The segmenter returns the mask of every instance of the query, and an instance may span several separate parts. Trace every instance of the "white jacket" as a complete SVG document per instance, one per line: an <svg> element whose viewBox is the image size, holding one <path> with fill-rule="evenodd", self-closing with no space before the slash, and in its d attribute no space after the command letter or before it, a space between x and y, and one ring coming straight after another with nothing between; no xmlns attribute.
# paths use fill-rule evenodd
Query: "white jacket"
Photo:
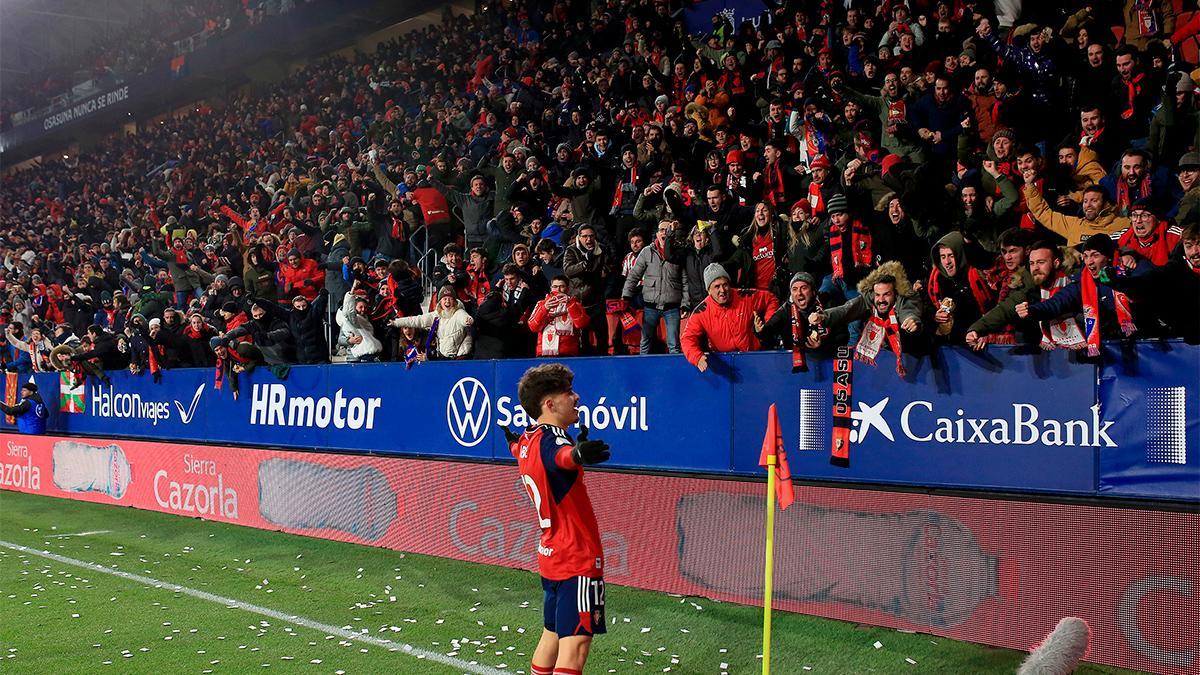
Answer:
<svg viewBox="0 0 1200 675"><path fill-rule="evenodd" d="M379 353L382 349L382 345L379 340L375 338L372 326L368 318L356 313L354 307L357 298L351 293L346 293L344 298L342 307L336 315L336 320L341 330L339 342L347 346L349 354L354 360ZM356 335L362 336L362 341L357 344L350 344L348 339Z"/></svg>
<svg viewBox="0 0 1200 675"><path fill-rule="evenodd" d="M448 310L442 310L439 305L434 311L411 317L401 317L393 320L392 325L399 328L410 327L427 330L431 328L435 319L439 319L437 334L437 354L443 358L451 359L469 356L473 348L473 337L470 330L474 320L467 312L461 302L456 300L455 308Z"/></svg>

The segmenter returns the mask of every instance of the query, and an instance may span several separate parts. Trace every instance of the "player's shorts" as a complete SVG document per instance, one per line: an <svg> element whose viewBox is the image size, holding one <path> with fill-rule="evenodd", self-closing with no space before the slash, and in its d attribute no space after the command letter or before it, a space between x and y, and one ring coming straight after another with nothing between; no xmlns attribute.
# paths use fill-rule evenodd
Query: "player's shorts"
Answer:
<svg viewBox="0 0 1200 675"><path fill-rule="evenodd" d="M544 592L544 628L557 634L560 638L575 636L589 636L606 633L606 624L604 604L605 592L603 579L578 576L559 581L542 578Z"/></svg>

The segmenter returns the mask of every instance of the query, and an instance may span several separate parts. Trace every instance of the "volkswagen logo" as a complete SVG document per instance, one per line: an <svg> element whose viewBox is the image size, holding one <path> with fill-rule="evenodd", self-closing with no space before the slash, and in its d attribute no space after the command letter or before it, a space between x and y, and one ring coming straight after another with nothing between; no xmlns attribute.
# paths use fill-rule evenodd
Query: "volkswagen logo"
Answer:
<svg viewBox="0 0 1200 675"><path fill-rule="evenodd" d="M491 415L490 396L484 385L478 380L472 377L466 377L459 380L451 389L447 403L447 424L452 435L459 444L465 447L473 447L483 441L489 429Z"/></svg>

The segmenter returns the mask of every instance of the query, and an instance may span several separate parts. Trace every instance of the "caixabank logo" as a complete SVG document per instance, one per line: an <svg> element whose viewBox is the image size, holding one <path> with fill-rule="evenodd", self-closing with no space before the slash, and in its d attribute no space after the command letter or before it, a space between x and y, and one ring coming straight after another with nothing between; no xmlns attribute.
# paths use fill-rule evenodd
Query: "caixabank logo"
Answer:
<svg viewBox="0 0 1200 675"><path fill-rule="evenodd" d="M1099 405L1093 405L1088 417L1065 419L1056 418L1028 402L1012 402L1002 408L990 405L990 410L974 410L963 406L944 410L932 401L919 399L900 403L890 397L855 401L851 413L852 427L849 440L855 444L878 438L894 443L899 438L918 443L989 445L1040 445L1054 447L1118 447L1112 436L1113 421L1103 419ZM828 449L830 440L830 397L825 390L800 389L800 450Z"/></svg>

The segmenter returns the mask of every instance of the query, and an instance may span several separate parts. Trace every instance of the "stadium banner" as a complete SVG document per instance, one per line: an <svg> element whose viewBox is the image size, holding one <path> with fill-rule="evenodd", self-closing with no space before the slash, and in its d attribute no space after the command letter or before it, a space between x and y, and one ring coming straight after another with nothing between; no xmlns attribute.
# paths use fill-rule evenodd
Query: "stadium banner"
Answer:
<svg viewBox="0 0 1200 675"><path fill-rule="evenodd" d="M1114 422L1115 437L1121 439L1118 448L1100 452L1098 484L1101 495L1111 495L1200 500L1200 349L1172 342L1138 343L1135 350L1106 346L1104 364L1099 373L1099 394L1108 418Z"/></svg>
<svg viewBox="0 0 1200 675"><path fill-rule="evenodd" d="M614 446L638 449L613 461L620 468L760 476L758 453L767 407L776 402L794 476L802 479L1194 501L1200 498L1197 452L1200 442L1195 378L1200 348L1171 341L1137 346L1126 365L1095 366L1064 352L1027 354L994 347L983 353L946 348L923 360L906 357L908 376L900 379L886 356L878 367L855 364L849 468L829 464L832 415L832 373L829 361L812 360L809 372L792 374L788 353L772 352L714 356L708 373L700 373L679 356L569 359L580 398L581 421ZM398 363L293 367L282 381L264 367L238 378L237 399L228 380L219 389L210 369L178 369L165 372L161 383L125 372L111 372L111 385L89 380L81 390L62 391L58 373L35 375L44 399L51 402L50 433L111 436L383 454L511 461L501 427L524 428L531 420L519 403L516 384L523 371L544 360L430 362L408 370ZM1126 363L1111 353L1105 364Z"/></svg>
<svg viewBox="0 0 1200 675"><path fill-rule="evenodd" d="M776 516L775 608L1023 650L1031 647L1064 616L1081 616L1093 630L1088 661L1170 675L1194 672L1200 652L1200 570L1194 561L1200 542L1200 514L797 485L795 504ZM386 457L1 433L0 489L126 506L341 541L533 571L539 534L532 507L513 466ZM760 605L764 514L761 482L588 470L587 486L597 513L606 555L605 578L613 583L682 595L680 612L702 612L715 600ZM643 450L616 446L613 459ZM540 594L531 576L530 597Z"/></svg>
<svg viewBox="0 0 1200 675"><path fill-rule="evenodd" d="M925 359L906 357L907 377L897 376L891 353L882 353L876 368L857 361L853 365L853 400L851 404L850 467L844 468L830 464L832 424L832 360L810 361L810 372L791 374L791 353L740 355L733 358L742 386L734 385L734 472L756 473L765 412L770 403L776 403L794 477L975 488L1090 494L1094 492L1096 451L1116 447L1120 441L1095 403L1095 367L1075 362L1065 351L1010 355L1005 348L991 349L981 356L969 350L944 349Z"/></svg>

